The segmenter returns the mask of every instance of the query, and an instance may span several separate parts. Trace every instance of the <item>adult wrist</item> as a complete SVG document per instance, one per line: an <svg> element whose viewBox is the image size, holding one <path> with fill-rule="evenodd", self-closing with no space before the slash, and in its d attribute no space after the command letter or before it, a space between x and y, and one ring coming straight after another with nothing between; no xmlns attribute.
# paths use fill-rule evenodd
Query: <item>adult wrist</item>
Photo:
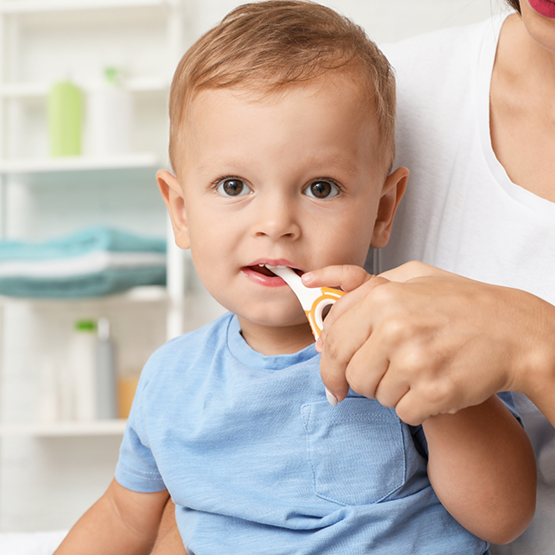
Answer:
<svg viewBox="0 0 555 555"><path fill-rule="evenodd" d="M555 425L555 408L553 400L555 399L555 306L530 294L530 304L528 308L529 320L533 320L527 330L521 336L524 342L524 352L523 361L517 371L519 375L515 380L514 390L526 394L546 416Z"/></svg>

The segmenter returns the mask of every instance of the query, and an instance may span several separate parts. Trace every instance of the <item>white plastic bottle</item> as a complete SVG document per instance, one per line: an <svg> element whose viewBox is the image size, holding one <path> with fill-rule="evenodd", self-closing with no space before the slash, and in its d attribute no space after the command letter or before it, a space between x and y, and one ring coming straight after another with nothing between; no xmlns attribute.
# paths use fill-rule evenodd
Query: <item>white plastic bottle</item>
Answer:
<svg viewBox="0 0 555 555"><path fill-rule="evenodd" d="M122 86L120 72L114 67L110 66L105 68L104 75L104 83L98 89L91 91L88 101L88 123L90 127L91 149L93 155L99 157L111 157L132 152L133 102L132 94Z"/></svg>
<svg viewBox="0 0 555 555"><path fill-rule="evenodd" d="M38 414L40 422L55 422L61 418L60 409L59 379L55 364L52 359L45 357L43 361L43 365L41 369L39 398L38 403Z"/></svg>
<svg viewBox="0 0 555 555"><path fill-rule="evenodd" d="M110 336L110 324L108 318L100 318L98 321L98 333L96 347L96 416L100 419L110 419L117 418L117 382L114 346Z"/></svg>
<svg viewBox="0 0 555 555"><path fill-rule="evenodd" d="M74 408L73 415L76 420L92 420L96 418L96 366L95 362L97 338L95 320L83 319L76 321L70 349L71 372L73 380Z"/></svg>

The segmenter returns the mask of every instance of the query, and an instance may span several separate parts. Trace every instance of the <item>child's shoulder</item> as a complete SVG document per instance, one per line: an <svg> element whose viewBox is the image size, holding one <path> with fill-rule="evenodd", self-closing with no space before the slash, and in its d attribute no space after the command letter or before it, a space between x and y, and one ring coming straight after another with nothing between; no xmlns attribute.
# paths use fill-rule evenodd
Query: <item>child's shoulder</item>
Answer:
<svg viewBox="0 0 555 555"><path fill-rule="evenodd" d="M144 369L163 366L167 367L176 364L182 365L183 363L197 359L200 357L215 353L219 348L226 346L227 335L227 331L234 315L230 313L226 313L217 319L202 327L190 332L185 333L170 340L163 345L154 352L149 359Z"/></svg>
<svg viewBox="0 0 555 555"><path fill-rule="evenodd" d="M184 345L195 344L201 341L211 340L215 338L220 338L221 336L226 334L231 321L235 317L231 312L226 312L225 314L203 326L194 330L182 334L172 339L171 339L158 349L160 351L166 350L178 349Z"/></svg>

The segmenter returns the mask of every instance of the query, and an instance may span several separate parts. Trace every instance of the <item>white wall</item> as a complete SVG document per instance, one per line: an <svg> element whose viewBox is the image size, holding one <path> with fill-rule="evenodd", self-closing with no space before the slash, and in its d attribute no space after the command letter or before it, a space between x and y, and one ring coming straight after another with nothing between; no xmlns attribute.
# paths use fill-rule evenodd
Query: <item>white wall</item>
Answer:
<svg viewBox="0 0 555 555"><path fill-rule="evenodd" d="M117 455L119 439L111 438L36 440L29 438L14 438L5 441L0 508L0 530L5 531L29 531L68 528L91 502L101 494L111 479ZM439 28L466 24L484 19L504 6L503 0L325 0L323 3L350 17L365 28L373 40L379 44ZM235 0L191 0L194 32L190 42L217 22L230 10L242 2Z"/></svg>
<svg viewBox="0 0 555 555"><path fill-rule="evenodd" d="M347 16L366 29L371 39L378 43L393 41L440 28L463 25L482 20L503 9L505 5L503 0L319 0L322 4L326 5ZM235 0L197 0L197 30L203 32L215 24L229 11L244 2Z"/></svg>

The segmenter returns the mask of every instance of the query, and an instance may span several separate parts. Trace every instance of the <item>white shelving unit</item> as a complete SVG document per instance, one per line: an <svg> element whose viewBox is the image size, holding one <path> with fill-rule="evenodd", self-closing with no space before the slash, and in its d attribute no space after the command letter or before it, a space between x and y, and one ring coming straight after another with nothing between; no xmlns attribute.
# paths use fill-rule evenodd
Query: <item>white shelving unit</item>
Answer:
<svg viewBox="0 0 555 555"><path fill-rule="evenodd" d="M41 438L68 437L105 436L122 436L124 432L127 420L123 419L116 419L116 420L81 422L64 421L52 423L17 424L2 426L0 428L0 434L5 437L14 436L31 436Z"/></svg>
<svg viewBox="0 0 555 555"><path fill-rule="evenodd" d="M9 180L17 177L18 181L31 179L40 180L41 176L47 174L54 174L55 179L64 179L68 172L96 172L103 171L143 169L151 170L163 163L155 153L145 153L143 154L132 154L101 159L83 156L49 158L3 160L0 164L0 173Z"/></svg>
<svg viewBox="0 0 555 555"><path fill-rule="evenodd" d="M165 210L155 183L155 170L167 166L167 99L172 72L190 40L190 0L0 0L0 239L41 240L69 233L90 225L113 225L141 235L168 236L167 287L138 287L126 293L95 299L59 300L0 297L0 530L24 531L35 522L41 527L68 527L108 484L117 456L117 447L125 427L125 420L95 421L41 421L38 414L41 368L45 360L57 365L63 358L72 323L79 318L109 316L118 350L118 368L139 371L149 354L165 340L184 331L186 257L174 245ZM135 105L133 153L100 159L91 155L86 115L83 134L83 155L56 159L48 156L47 99L51 84L67 76L86 94L98 87L104 66L125 67L125 88L132 93ZM54 507L32 507L21 499L36 489L38 498L57 500ZM60 444L68 454L53 465L52 460L59 455ZM61 490L53 485L62 483L69 480ZM75 484L67 476L74 476Z"/></svg>

